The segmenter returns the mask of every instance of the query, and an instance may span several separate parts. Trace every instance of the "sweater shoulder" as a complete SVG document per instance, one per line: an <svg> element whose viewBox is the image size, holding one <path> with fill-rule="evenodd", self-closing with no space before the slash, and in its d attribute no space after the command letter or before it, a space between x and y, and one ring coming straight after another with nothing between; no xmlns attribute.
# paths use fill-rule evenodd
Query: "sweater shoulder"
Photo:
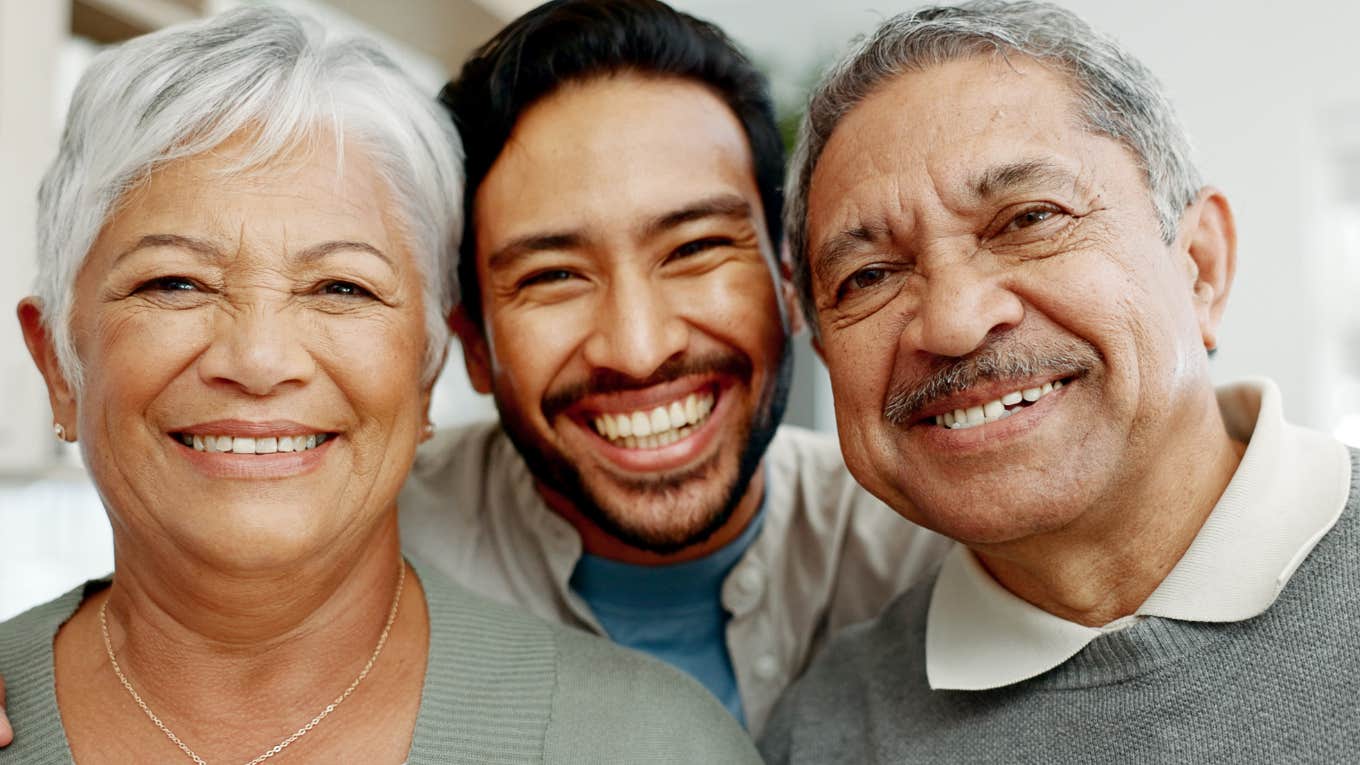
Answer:
<svg viewBox="0 0 1360 765"><path fill-rule="evenodd" d="M706 688L679 671L652 658L566 626L552 626L558 659L557 679L552 708L552 719L545 742L545 753L549 762L759 763L751 739Z"/></svg>

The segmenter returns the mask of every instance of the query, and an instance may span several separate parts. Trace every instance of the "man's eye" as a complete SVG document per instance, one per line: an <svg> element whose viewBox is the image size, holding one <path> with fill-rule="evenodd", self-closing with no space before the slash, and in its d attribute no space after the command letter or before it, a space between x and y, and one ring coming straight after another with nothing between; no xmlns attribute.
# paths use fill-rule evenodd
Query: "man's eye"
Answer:
<svg viewBox="0 0 1360 765"><path fill-rule="evenodd" d="M1045 207L1026 210L1015 216L1009 223L1007 228L1012 230L1029 228L1047 221L1058 215L1059 211L1052 208Z"/></svg>
<svg viewBox="0 0 1360 765"><path fill-rule="evenodd" d="M336 280L328 282L323 285L320 291L322 294L346 297L373 297L372 293L368 290L352 282Z"/></svg>
<svg viewBox="0 0 1360 765"><path fill-rule="evenodd" d="M176 292L197 290L198 286L189 278L178 276L169 276L152 279L138 286L134 292Z"/></svg>
<svg viewBox="0 0 1360 765"><path fill-rule="evenodd" d="M706 250L724 246L731 244L732 240L726 237L708 237L687 242L676 248L672 253L672 257L676 257L681 258L697 254Z"/></svg>
<svg viewBox="0 0 1360 765"><path fill-rule="evenodd" d="M532 274L524 279L520 283L521 287L559 283L575 278L575 274L569 270L563 269L551 269Z"/></svg>
<svg viewBox="0 0 1360 765"><path fill-rule="evenodd" d="M842 297L848 296L854 292L869 288L882 281L888 276L888 269L873 267L861 269L852 274L842 285L839 291Z"/></svg>

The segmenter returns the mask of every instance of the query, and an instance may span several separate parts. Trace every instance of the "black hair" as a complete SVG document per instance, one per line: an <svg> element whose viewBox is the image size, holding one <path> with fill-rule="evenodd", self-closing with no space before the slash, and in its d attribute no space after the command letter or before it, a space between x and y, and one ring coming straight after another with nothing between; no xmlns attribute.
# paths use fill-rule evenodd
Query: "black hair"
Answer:
<svg viewBox="0 0 1360 765"><path fill-rule="evenodd" d="M470 321L482 328L481 302L476 265L476 236L473 209L476 192L502 151L522 112L565 84L627 71L691 80L707 86L727 104L742 125L752 152L753 170L771 243L777 248L781 242L784 154L765 77L719 28L654 0L553 0L519 17L473 53L457 77L443 88L438 99L451 112L465 148L466 189L463 196L465 226L458 268L462 304Z"/></svg>

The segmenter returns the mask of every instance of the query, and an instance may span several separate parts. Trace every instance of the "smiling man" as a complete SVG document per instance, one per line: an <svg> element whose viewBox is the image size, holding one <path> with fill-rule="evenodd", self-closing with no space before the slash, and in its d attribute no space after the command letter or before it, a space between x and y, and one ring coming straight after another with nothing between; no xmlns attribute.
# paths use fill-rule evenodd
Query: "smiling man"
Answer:
<svg viewBox="0 0 1360 765"><path fill-rule="evenodd" d="M790 242L818 348L830 368L842 448L855 478L907 518L959 541L936 576L900 597L876 620L839 638L779 705L762 747L771 762L838 763L921 761L1351 761L1360 750L1355 684L1360 680L1360 500L1355 455L1329 437L1285 423L1278 389L1265 379L1214 390L1208 368L1235 268L1235 225L1225 196L1199 182L1183 132L1157 83L1142 65L1068 12L1048 4L977 2L954 8L930 8L892 18L829 73L812 98L791 177Z"/></svg>
<svg viewBox="0 0 1360 765"><path fill-rule="evenodd" d="M544 616L592 631L670 662L696 677L756 732L778 694L803 669L830 631L875 615L888 600L939 562L948 540L906 524L853 483L832 439L779 425L789 385L792 288L780 268L783 153L764 79L718 29L659 3L630 0L575 0L545 4L514 21L475 54L441 96L458 125L467 153L466 229L458 274L464 301L453 320L475 388L494 395L501 421L439 433L422 451L401 498L405 542L461 583Z"/></svg>

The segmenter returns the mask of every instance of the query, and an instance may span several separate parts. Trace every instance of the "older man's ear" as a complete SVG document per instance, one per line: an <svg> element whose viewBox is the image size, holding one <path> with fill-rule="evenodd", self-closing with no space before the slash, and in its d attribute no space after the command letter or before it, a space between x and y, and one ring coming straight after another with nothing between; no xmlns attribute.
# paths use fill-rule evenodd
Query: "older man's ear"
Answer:
<svg viewBox="0 0 1360 765"><path fill-rule="evenodd" d="M1232 210L1224 194L1216 188L1206 187L1185 210L1177 239L1177 251L1185 253L1195 309L1205 348L1211 350L1217 348L1217 334L1235 273L1236 261L1236 230Z"/></svg>
<svg viewBox="0 0 1360 765"><path fill-rule="evenodd" d="M19 303L17 313L26 345L45 381L47 387L55 425L60 425L63 430L62 440L74 441L76 437L76 399L73 387L65 378L58 361L55 345L44 323L41 303L36 297L27 297Z"/></svg>

